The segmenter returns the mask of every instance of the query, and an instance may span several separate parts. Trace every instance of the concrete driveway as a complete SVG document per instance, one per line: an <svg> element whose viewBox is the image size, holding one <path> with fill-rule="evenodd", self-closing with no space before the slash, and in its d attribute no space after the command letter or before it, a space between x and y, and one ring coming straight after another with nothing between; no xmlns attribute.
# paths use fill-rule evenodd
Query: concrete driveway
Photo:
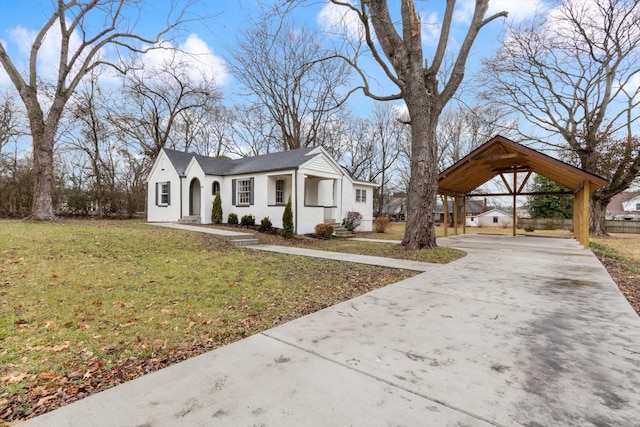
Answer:
<svg viewBox="0 0 640 427"><path fill-rule="evenodd" d="M440 244L468 250L469 256L448 265L436 266L413 278L380 289L93 396L30 421L24 426L291 426L490 426L640 426L640 320L594 255L573 240L541 238L467 235L438 240Z"/></svg>

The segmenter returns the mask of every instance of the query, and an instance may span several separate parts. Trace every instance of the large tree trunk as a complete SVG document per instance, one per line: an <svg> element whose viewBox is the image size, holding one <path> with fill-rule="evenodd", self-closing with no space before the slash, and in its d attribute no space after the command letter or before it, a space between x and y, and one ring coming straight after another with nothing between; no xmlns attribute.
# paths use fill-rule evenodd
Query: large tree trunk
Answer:
<svg viewBox="0 0 640 427"><path fill-rule="evenodd" d="M411 121L412 145L411 172L408 194L407 219L405 233L402 244L412 249L437 248L435 222L438 181L436 130L439 115L434 108L429 106L426 91L422 94L420 102L408 104Z"/></svg>
<svg viewBox="0 0 640 427"><path fill-rule="evenodd" d="M590 230L590 235L595 236L608 236L605 227L605 220L606 208L610 200L599 196L597 192L592 194L590 205L590 218L589 216L590 224L589 228Z"/></svg>
<svg viewBox="0 0 640 427"><path fill-rule="evenodd" d="M54 166L54 135L44 131L44 125L42 131L35 132L33 136L33 149L34 179L34 190L31 220L48 221L55 219L53 207L53 188Z"/></svg>

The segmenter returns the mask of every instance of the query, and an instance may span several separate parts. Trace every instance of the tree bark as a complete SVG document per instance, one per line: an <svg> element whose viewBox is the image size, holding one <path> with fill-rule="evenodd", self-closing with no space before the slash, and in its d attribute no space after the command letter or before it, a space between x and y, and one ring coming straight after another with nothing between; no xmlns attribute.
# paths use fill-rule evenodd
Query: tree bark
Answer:
<svg viewBox="0 0 640 427"><path fill-rule="evenodd" d="M595 236L608 236L605 227L605 222L606 208L610 201L610 198L603 198L596 192L591 195L590 209L590 215L589 219L590 223L589 227L590 235Z"/></svg>
<svg viewBox="0 0 640 427"><path fill-rule="evenodd" d="M407 200L407 212L406 229L402 244L407 247L412 249L433 248L437 247L436 239L435 218L438 187L438 161L437 126L441 110L433 98L437 93L437 80L427 75L426 79L411 79L422 82L416 88L412 88L410 83L405 99L411 119L411 139L412 149L410 181ZM416 71L422 74L422 69Z"/></svg>
<svg viewBox="0 0 640 427"><path fill-rule="evenodd" d="M33 153L34 175L34 194L33 198L31 220L46 221L54 220L55 216L52 202L53 196L54 158L53 154L54 150L53 136L44 131L43 133L33 137Z"/></svg>

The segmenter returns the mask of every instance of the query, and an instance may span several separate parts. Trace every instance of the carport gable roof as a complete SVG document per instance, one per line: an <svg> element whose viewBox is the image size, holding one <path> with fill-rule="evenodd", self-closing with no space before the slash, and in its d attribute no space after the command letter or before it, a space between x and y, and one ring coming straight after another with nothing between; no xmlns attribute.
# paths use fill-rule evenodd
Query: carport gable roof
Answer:
<svg viewBox="0 0 640 427"><path fill-rule="evenodd" d="M501 136L497 135L448 168L439 175L439 193L449 195L466 195L493 178L503 173L524 172L531 171L554 181L575 192L581 188L585 180L590 182L589 190L592 192L607 184L607 180L510 140Z"/></svg>

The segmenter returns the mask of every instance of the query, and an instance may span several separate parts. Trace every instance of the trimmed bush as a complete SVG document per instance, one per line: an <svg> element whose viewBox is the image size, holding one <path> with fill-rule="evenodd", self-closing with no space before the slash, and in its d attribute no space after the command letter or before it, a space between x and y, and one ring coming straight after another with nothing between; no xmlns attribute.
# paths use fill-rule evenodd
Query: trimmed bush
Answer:
<svg viewBox="0 0 640 427"><path fill-rule="evenodd" d="M261 222L259 226L258 231L263 232L268 232L272 230L272 222L271 222L269 217L264 217L261 221Z"/></svg>
<svg viewBox="0 0 640 427"><path fill-rule="evenodd" d="M233 225L238 225L238 218L237 214L233 213L230 213L228 216L228 224Z"/></svg>
<svg viewBox="0 0 640 427"><path fill-rule="evenodd" d="M381 217L377 217L373 222L373 224L374 230L378 233L385 233L390 222L389 218L383 216L379 216Z"/></svg>
<svg viewBox="0 0 640 427"><path fill-rule="evenodd" d="M251 226L255 226L255 217L251 214L246 215L242 216L240 223L241 226L245 226L246 227Z"/></svg>
<svg viewBox="0 0 640 427"><path fill-rule="evenodd" d="M524 227L524 230L527 232L532 232L536 229L535 228L533 224L529 224Z"/></svg>
<svg viewBox="0 0 640 427"><path fill-rule="evenodd" d="M218 193L217 193L213 202L212 211L212 223L215 224L221 224L223 219L223 214L220 194Z"/></svg>
<svg viewBox="0 0 640 427"><path fill-rule="evenodd" d="M284 211L282 220L283 222L283 227L281 232L281 236L289 239L294 237L294 233L293 214L292 209L291 196L289 196L287 204Z"/></svg>
<svg viewBox="0 0 640 427"><path fill-rule="evenodd" d="M324 239L330 239L334 232L334 227L330 224L320 223L315 226L315 233L317 237Z"/></svg>

